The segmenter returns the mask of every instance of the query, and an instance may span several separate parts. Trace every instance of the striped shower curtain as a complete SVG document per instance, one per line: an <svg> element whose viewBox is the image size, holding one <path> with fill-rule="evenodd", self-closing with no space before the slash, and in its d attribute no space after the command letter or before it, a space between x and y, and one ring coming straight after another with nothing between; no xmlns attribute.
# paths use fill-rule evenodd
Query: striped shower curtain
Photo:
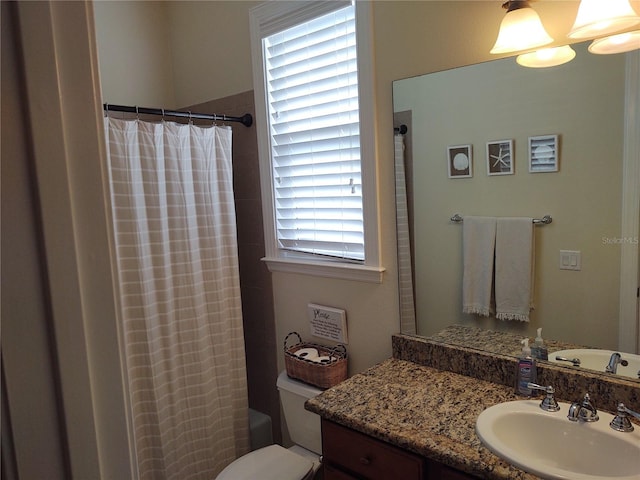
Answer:
<svg viewBox="0 0 640 480"><path fill-rule="evenodd" d="M229 127L204 128L167 122L151 123L135 120L122 120L106 117L105 124L120 294L122 347L126 366L134 447L139 479L144 480L210 480L232 460L248 451L248 408L232 179L231 148L232 133Z"/></svg>
<svg viewBox="0 0 640 480"><path fill-rule="evenodd" d="M401 331L401 333L413 334L417 332L412 268L411 247L411 240L409 228L409 219L405 170L404 141L404 135L399 133L394 135L394 157L396 188L396 211L398 262Z"/></svg>

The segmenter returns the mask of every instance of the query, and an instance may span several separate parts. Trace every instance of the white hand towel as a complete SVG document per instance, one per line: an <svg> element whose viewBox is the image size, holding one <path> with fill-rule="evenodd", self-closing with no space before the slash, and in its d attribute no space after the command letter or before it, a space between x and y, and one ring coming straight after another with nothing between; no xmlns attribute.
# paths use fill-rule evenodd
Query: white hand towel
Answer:
<svg viewBox="0 0 640 480"><path fill-rule="evenodd" d="M534 238L532 218L506 218L497 219L495 257L495 288L496 318L503 320L516 320L528 322L530 312L533 307L534 265Z"/></svg>
<svg viewBox="0 0 640 480"><path fill-rule="evenodd" d="M496 217L465 217L463 224L463 312L483 316L489 316L492 312L491 304L493 276L494 257L496 234Z"/></svg>

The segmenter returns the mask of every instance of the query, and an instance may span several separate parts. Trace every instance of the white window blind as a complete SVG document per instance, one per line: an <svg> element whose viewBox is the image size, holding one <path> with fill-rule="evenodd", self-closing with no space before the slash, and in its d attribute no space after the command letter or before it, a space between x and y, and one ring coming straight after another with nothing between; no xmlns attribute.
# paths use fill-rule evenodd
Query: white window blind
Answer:
<svg viewBox="0 0 640 480"><path fill-rule="evenodd" d="M278 249L306 253L364 262L364 238L360 146L355 8L351 5L266 37L263 41L274 188L275 215Z"/></svg>

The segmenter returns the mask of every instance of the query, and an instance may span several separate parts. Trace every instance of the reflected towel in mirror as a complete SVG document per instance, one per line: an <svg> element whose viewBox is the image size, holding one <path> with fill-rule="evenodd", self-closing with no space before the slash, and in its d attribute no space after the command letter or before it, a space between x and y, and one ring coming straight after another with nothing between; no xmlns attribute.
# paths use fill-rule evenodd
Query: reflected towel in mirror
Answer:
<svg viewBox="0 0 640 480"><path fill-rule="evenodd" d="M463 312L483 316L489 316L492 312L491 306L495 244L496 240L496 217L466 216L463 225Z"/></svg>
<svg viewBox="0 0 640 480"><path fill-rule="evenodd" d="M513 218L506 217L497 219L495 253L495 288L496 318L503 320L515 320L528 322L530 312L533 307L534 273L534 230L532 219L523 217Z"/></svg>

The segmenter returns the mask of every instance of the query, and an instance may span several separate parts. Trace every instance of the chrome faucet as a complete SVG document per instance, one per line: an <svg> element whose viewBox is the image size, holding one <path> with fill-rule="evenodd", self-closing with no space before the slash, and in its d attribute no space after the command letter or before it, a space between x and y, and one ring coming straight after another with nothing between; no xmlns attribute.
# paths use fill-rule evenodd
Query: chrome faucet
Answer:
<svg viewBox="0 0 640 480"><path fill-rule="evenodd" d="M570 359L565 357L560 356L556 356L555 358L557 361L568 362L572 363L573 366L580 366L581 362L582 361L578 358L574 358Z"/></svg>
<svg viewBox="0 0 640 480"><path fill-rule="evenodd" d="M560 407L554 396L556 390L551 386L542 386L538 384L532 383L528 383L526 388L543 391L547 394L540 404L540 408L545 411L554 412L559 411Z"/></svg>
<svg viewBox="0 0 640 480"><path fill-rule="evenodd" d="M621 354L616 352L611 355L609 362L605 368L605 372L610 373L617 373L617 368L619 364L627 366L629 361L622 359Z"/></svg>
<svg viewBox="0 0 640 480"><path fill-rule="evenodd" d="M586 422L594 422L600 420L594 404L592 402L588 393L586 393L583 399L575 402L571 404L567 418L571 421L576 421L580 420Z"/></svg>
<svg viewBox="0 0 640 480"><path fill-rule="evenodd" d="M617 431L624 432L630 432L634 430L633 424L631 422L628 417L629 415L633 416L638 419L640 419L640 413L635 412L625 407L623 403L619 403L617 409L617 414L614 418L610 423L611 428Z"/></svg>

